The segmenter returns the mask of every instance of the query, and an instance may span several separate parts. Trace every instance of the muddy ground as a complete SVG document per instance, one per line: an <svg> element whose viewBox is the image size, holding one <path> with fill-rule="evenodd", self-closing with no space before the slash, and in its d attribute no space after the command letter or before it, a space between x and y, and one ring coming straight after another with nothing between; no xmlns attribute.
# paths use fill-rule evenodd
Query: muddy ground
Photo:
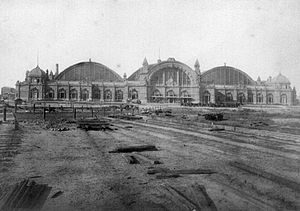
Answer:
<svg viewBox="0 0 300 211"><path fill-rule="evenodd" d="M0 198L8 192L13 184L25 178L33 177L37 183L47 184L52 187L51 192L44 205L42 210L181 210L180 205L166 199L163 194L159 193L159 187L168 184L174 186L188 186L194 184L203 185L216 206L218 210L300 210L300 109L287 107L261 108L263 107L230 109L194 108L173 108L172 116L165 116L161 114L157 116L147 117L143 120L131 121L110 119L113 130L98 131L78 129L74 123L66 120L60 122L59 117L50 121L44 121L39 117L28 120L19 118L19 126L16 130L12 121L0 124ZM125 158L124 153L108 153L117 147L142 144L152 144L158 147L158 151L137 152L138 156L143 156L147 160L138 164L129 164ZM152 166L177 170L184 169L209 169L217 172L213 174L185 174L175 178L159 178L155 175L147 174L148 169ZM218 122L207 121L201 115L208 112L223 112L226 120ZM57 123L60 128L67 127L67 131L57 131ZM221 131L208 131L212 128L221 128L226 129ZM51 196L60 191L61 195L51 199ZM265 124L251 124L256 122L262 122ZM150 161L160 161L159 165Z"/></svg>

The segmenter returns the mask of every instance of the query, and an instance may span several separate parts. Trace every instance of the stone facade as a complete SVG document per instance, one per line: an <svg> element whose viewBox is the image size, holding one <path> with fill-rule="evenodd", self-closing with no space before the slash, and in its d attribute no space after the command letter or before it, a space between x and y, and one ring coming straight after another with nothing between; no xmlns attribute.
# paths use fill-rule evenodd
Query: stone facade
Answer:
<svg viewBox="0 0 300 211"><path fill-rule="evenodd" d="M296 90L291 88L289 80L281 74L273 78L263 81L259 78L255 81L244 72L235 68L224 65L201 73L200 66L198 60L195 62L194 69L185 64L170 58L165 61L158 60L156 64L148 64L146 57L140 68L127 78L126 75L122 78L114 71L103 65L92 61L78 63L67 68L59 74L58 64L54 75L52 71L44 71L38 66L31 71L27 71L25 81L16 83L17 97L25 101L58 101L79 102L83 101L92 102L125 102L137 99L144 103L189 103L212 104L220 104L229 102L237 102L245 104L274 104L293 105L296 101Z"/></svg>

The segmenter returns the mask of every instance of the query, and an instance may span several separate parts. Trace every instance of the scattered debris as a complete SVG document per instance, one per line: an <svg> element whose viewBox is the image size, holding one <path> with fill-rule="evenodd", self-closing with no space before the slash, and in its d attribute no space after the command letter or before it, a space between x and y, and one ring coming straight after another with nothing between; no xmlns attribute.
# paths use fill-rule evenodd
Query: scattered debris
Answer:
<svg viewBox="0 0 300 211"><path fill-rule="evenodd" d="M21 182L16 184L10 193L9 193L2 199L4 202L0 210L40 210L44 204L52 188L50 187L46 184L38 184L34 181L30 181L29 179L26 179Z"/></svg>
<svg viewBox="0 0 300 211"><path fill-rule="evenodd" d="M123 156L129 164L140 164L139 160L133 155L125 155Z"/></svg>
<svg viewBox="0 0 300 211"><path fill-rule="evenodd" d="M254 122L250 123L250 125L248 126L253 127L267 126L268 126L270 125L266 123L261 121L257 121L259 122Z"/></svg>
<svg viewBox="0 0 300 211"><path fill-rule="evenodd" d="M115 150L111 151L108 152L110 153L128 153L136 151L136 152L147 151L157 151L158 149L153 145L140 145L138 146L134 146L124 147L120 147Z"/></svg>
<svg viewBox="0 0 300 211"><path fill-rule="evenodd" d="M61 191L59 191L57 192L50 197L52 198L56 198L64 193Z"/></svg>
<svg viewBox="0 0 300 211"><path fill-rule="evenodd" d="M221 113L210 113L202 115L204 116L206 120L218 121L222 121L223 119L223 114Z"/></svg>

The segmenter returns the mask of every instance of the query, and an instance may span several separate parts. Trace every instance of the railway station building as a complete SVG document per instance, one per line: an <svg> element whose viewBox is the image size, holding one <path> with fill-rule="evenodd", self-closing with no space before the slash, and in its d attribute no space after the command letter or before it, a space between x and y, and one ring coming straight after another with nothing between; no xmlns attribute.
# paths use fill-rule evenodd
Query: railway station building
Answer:
<svg viewBox="0 0 300 211"><path fill-rule="evenodd" d="M233 102L245 104L269 104L292 105L296 103L296 89L292 88L289 79L281 74L263 81L259 78L255 81L246 73L236 68L224 65L205 71L201 71L199 63L197 59L193 68L172 58L163 61L159 60L155 63L149 64L145 57L140 68L127 78L125 73L123 78L113 70L100 63L89 61L79 63L72 65L59 73L59 68L57 63L55 73L43 70L38 66L26 72L25 81L17 81L16 86L16 97L28 102L43 101L91 102L99 103L104 102L126 102L135 100L139 100L143 103L175 103L179 104L190 103L206 105L213 104L223 104L229 102Z"/></svg>

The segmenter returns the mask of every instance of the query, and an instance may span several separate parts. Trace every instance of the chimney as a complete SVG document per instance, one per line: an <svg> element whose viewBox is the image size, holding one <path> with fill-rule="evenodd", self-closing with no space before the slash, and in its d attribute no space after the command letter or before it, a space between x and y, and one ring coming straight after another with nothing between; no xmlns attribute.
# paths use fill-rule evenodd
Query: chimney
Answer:
<svg viewBox="0 0 300 211"><path fill-rule="evenodd" d="M56 70L55 75L56 77L59 73L59 64L56 64Z"/></svg>

